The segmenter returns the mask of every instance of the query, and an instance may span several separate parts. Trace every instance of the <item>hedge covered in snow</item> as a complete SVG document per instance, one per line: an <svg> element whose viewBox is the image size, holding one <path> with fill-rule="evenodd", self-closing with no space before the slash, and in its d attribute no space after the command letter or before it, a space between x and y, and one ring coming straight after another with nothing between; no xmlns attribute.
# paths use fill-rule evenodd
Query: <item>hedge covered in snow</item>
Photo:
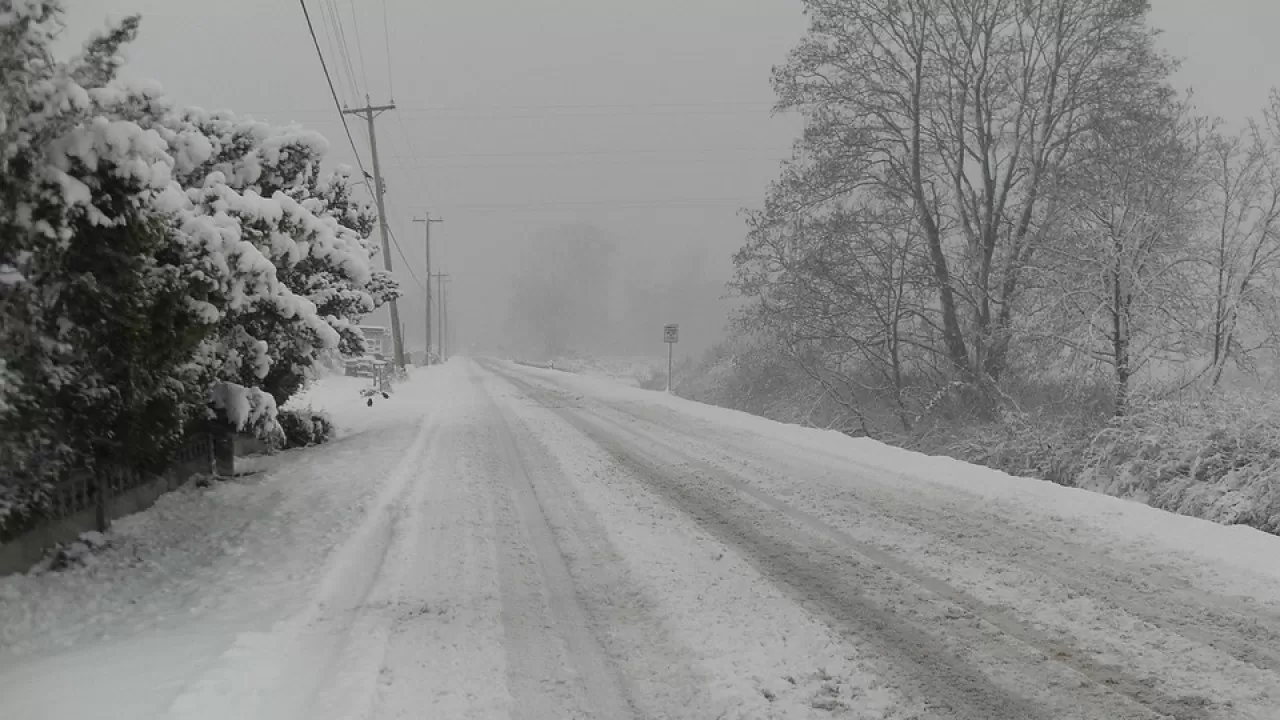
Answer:
<svg viewBox="0 0 1280 720"><path fill-rule="evenodd" d="M5 512L27 511L43 485L69 467L122 462L137 466L162 465L189 427L212 421L263 434L280 434L278 407L304 386L325 352L362 352L358 320L399 291L388 275L371 266L373 217L367 203L354 199L350 170L321 171L328 143L316 133L173 105L156 85L118 81L122 47L134 38L140 21L134 16L89 41L75 58L54 57L54 41L64 29L58 0L0 0L0 468L0 523Z"/></svg>

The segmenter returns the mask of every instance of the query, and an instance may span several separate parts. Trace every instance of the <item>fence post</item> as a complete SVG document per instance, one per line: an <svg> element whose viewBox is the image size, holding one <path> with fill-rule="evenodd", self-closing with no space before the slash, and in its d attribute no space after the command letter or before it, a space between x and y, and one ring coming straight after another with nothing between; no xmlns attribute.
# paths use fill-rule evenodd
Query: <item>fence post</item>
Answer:
<svg viewBox="0 0 1280 720"><path fill-rule="evenodd" d="M97 468L94 473L96 492L96 530L105 533L109 527L108 505L109 485L107 471L102 468Z"/></svg>
<svg viewBox="0 0 1280 720"><path fill-rule="evenodd" d="M223 477L233 477L235 473L235 450L234 435L229 429L218 427L212 431L212 438L214 466L214 474Z"/></svg>

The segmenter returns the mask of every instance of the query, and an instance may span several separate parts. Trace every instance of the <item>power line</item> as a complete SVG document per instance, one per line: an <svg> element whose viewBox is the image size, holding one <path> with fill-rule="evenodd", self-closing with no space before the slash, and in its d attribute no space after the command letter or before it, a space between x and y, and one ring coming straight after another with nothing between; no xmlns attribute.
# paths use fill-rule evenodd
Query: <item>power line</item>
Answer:
<svg viewBox="0 0 1280 720"><path fill-rule="evenodd" d="M321 23L324 28L327 44L331 55L336 58L341 58L338 47L336 33L333 22L329 17L327 10L327 4L322 2L320 6L321 18ZM337 84L342 93L345 98L347 89L343 85L343 79L340 71L337 74ZM328 110L318 111L327 114ZM349 89L354 93L354 86Z"/></svg>
<svg viewBox="0 0 1280 720"><path fill-rule="evenodd" d="M638 170L659 170L675 168L716 168L750 166L778 165L791 159L783 154L764 155L747 154L733 154L717 157L664 157L642 158L621 157L569 156L555 158L517 159L494 162L486 160L436 159L429 164L398 163L387 165L388 169L411 174L422 167L474 170L535 170L541 168L552 168L568 170L597 170L603 167L624 166Z"/></svg>
<svg viewBox="0 0 1280 720"><path fill-rule="evenodd" d="M367 94L370 88L367 73L367 67L363 53L361 39L358 27L358 23L354 5L354 0L349 0L349 4L353 25L353 31L355 35L358 55L360 61L362 78L364 82L364 89Z"/></svg>
<svg viewBox="0 0 1280 720"><path fill-rule="evenodd" d="M396 117L398 126L406 145L407 150L415 168L422 168L424 164L418 154L410 132L406 126L402 115L397 108ZM383 0L384 47L387 63L387 73L389 89L394 103L394 87L392 77L392 70L388 24L388 17L386 0ZM421 187L426 188L427 184L420 174L418 179Z"/></svg>
<svg viewBox="0 0 1280 720"><path fill-rule="evenodd" d="M335 27L335 32L339 41L340 57L344 62L353 96L357 102L361 96L360 88L356 78L346 37L345 26L341 18L341 14L335 0L325 0L325 5Z"/></svg>
<svg viewBox="0 0 1280 720"><path fill-rule="evenodd" d="M568 209L601 207L608 208L634 209L639 208L699 208L717 206L728 204L746 204L760 202L760 197L693 197L691 198L675 198L668 200L639 201L613 200L551 201L524 203L458 203L438 202L437 207L459 210L469 210L490 211L536 209Z"/></svg>
<svg viewBox="0 0 1280 720"><path fill-rule="evenodd" d="M425 288L412 269L412 267L400 246L394 232L393 228L388 224L388 228L393 244L404 263L405 268L419 288L425 292Z"/></svg>
<svg viewBox="0 0 1280 720"><path fill-rule="evenodd" d="M703 108L735 106L758 106L773 107L773 101L761 100L713 100L709 101L680 103L660 102L628 103L574 103L510 105L441 106L421 109L444 111L455 110L549 110L574 109L602 109Z"/></svg>
<svg viewBox="0 0 1280 720"><path fill-rule="evenodd" d="M597 157L666 154L701 155L725 153L734 155L747 152L789 153L788 149L761 147L728 147L726 148L643 148L599 150L546 150L485 153L455 153L427 156L425 160L434 160L529 157L533 158L552 157Z"/></svg>
<svg viewBox="0 0 1280 720"><path fill-rule="evenodd" d="M389 35L387 4L386 0L382 0L384 39L384 49L386 57L387 67L387 76L389 92L391 101L394 102L394 86L393 82Z"/></svg>
<svg viewBox="0 0 1280 720"><path fill-rule="evenodd" d="M375 197L373 190L368 181L368 176L353 138L326 63L307 8L305 0L299 0L311 36L314 44L334 103L357 164L361 173L361 179L368 191Z"/></svg>
<svg viewBox="0 0 1280 720"><path fill-rule="evenodd" d="M608 105L604 104L501 106L406 106L399 109L409 115L437 114L460 118L542 119L560 117L681 117L703 115L761 115L774 112L770 102L724 101L719 102L676 104L646 103ZM327 110L298 108L261 111L266 112L301 114L320 114ZM776 114L792 114L791 110ZM617 112L598 112L602 110L612 110Z"/></svg>

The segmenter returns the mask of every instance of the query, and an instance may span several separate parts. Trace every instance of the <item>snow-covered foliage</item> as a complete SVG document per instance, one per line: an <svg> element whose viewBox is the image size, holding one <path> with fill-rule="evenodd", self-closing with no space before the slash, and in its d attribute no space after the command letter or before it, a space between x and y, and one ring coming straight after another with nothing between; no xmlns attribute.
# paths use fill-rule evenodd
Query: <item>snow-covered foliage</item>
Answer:
<svg viewBox="0 0 1280 720"><path fill-rule="evenodd" d="M135 36L139 20L134 16L88 42L78 57L63 62L50 49L63 27L57 0L0 0L0 455L6 507L22 507L22 499L70 465L103 462L158 465L192 425L211 415L237 428L278 434L277 407L301 388L326 351L363 349L355 323L398 291L388 276L371 270L370 209L352 197L352 175L344 169L322 176L326 142L318 134L172 106L154 84L127 84L116 79L121 47Z"/></svg>
<svg viewBox="0 0 1280 720"><path fill-rule="evenodd" d="M1157 508L1222 523L1247 525L1280 535L1280 403L1264 394L1208 393L1191 398L1135 400L1124 417L1111 415L1111 388L1104 379L1092 384L1054 385L1044 379L1038 386L1010 389L1015 395L996 419L954 416L949 408L916 424L914 433L878 434L877 439L931 454L946 455L1022 477L1032 477L1142 502ZM835 429L857 436L861 429L858 417L824 393L820 383L798 372L775 353L741 338L711 351L702 362L677 370L675 392L681 396L782 421ZM1020 401L1033 409L1018 410ZM866 405L868 414L878 410Z"/></svg>
<svg viewBox="0 0 1280 720"><path fill-rule="evenodd" d="M1079 486L1113 495L1132 498L1160 508L1228 524L1244 524L1280 535L1280 406L1273 399L1254 395L1221 395L1200 403L1160 402L1138 408L1097 435L1083 454L1083 468L1078 480Z"/></svg>
<svg viewBox="0 0 1280 720"><path fill-rule="evenodd" d="M66 462L118 459L133 449L132 462L146 464L175 444L202 401L202 368L189 362L190 353L211 328L210 321L185 300L202 293L206 283L196 264L200 253L151 208L164 194L178 191L172 180L172 163L162 137L121 116L115 109L144 90L101 84L115 74L118 48L132 37L138 24L135 17L90 42L81 57L67 64L52 59L48 46L61 24L54 3L0 3L9 22L0 26L0 64L5 66L0 137L0 265L8 271L0 296L0 349L6 376L0 419L7 473L26 483L40 483L55 475Z"/></svg>
<svg viewBox="0 0 1280 720"><path fill-rule="evenodd" d="M283 410L279 413L278 420L283 432L285 448L305 447L319 444L329 441L334 436L335 428L331 417L323 411L315 411L309 408Z"/></svg>

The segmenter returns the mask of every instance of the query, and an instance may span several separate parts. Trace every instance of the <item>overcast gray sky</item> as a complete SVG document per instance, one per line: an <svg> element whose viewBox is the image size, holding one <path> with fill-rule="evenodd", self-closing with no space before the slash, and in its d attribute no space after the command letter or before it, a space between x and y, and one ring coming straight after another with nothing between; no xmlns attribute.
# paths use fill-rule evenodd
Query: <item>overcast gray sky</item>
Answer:
<svg viewBox="0 0 1280 720"><path fill-rule="evenodd" d="M627 271L657 277L696 250L706 252L708 279L726 281L744 230L738 208L757 204L800 125L794 117L772 117L769 74L806 27L799 0L307 0L344 102L358 101L328 42L329 6L342 15L356 85L378 105L393 97L400 109L379 119L377 132L387 183L390 222L417 275L422 276L422 226L410 221L428 207L446 221L433 227L436 265L455 275L450 300L462 338L493 341L506 316L506 287L519 248L539 227L585 221L605 228L623 247ZM156 78L181 103L233 110L277 123L295 121L325 133L337 161L354 164L296 0L68 0L70 37L79 39L109 19L136 12L143 16L140 38L131 51L128 76ZM1280 2L1261 0L1153 0L1153 21L1164 30L1165 47L1185 60L1178 82L1195 88L1200 110L1237 122L1258 111L1280 76L1280 48L1271 39L1280 22ZM410 342L421 337L421 294L406 272L396 273L410 294L405 303ZM686 319L681 348L700 351L721 329L705 319L691 327ZM367 162L367 134L356 124L356 143Z"/></svg>

